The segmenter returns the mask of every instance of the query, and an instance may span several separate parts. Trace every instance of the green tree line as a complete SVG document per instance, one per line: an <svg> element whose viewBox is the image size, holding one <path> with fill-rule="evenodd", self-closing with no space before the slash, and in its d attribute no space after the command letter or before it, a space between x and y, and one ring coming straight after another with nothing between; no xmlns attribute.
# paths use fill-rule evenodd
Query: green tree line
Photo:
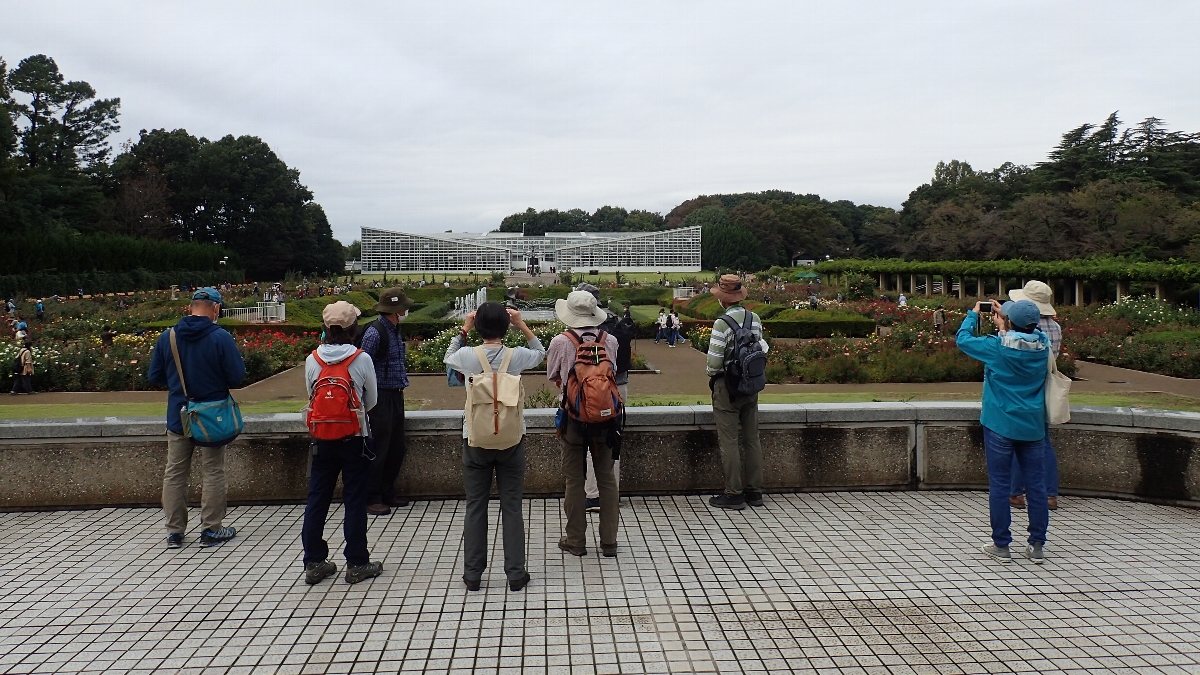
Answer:
<svg viewBox="0 0 1200 675"><path fill-rule="evenodd" d="M537 234L557 230L625 231L701 225L703 267L757 270L788 263L796 253L815 260L846 258L893 258L909 260L1022 260L1043 261L1116 256L1136 261L1181 260L1200 261L1200 134L1168 130L1161 119L1151 118L1126 128L1114 112L1101 125L1085 124L1065 133L1043 162L1030 167L1007 162L990 171L978 171L959 159L938 163L931 181L914 189L900 210L783 191L699 196L679 204L665 216L607 206L591 214L581 210L527 211L505 218L500 229ZM628 214L624 221L612 214ZM638 213L635 227L628 223Z"/></svg>
<svg viewBox="0 0 1200 675"><path fill-rule="evenodd" d="M247 275L260 279L281 278L286 271L319 272L341 270L343 253L323 210L300 180L298 171L287 166L261 138L227 135L215 141L193 136L184 129L141 131L136 142L124 145L114 158L109 139L119 128L120 98L101 98L88 82L67 80L51 57L34 54L10 70L0 57L0 235L6 241L22 241L21 254L4 258L7 273L36 273L52 267L71 273L92 270L162 269L165 260L205 261L208 266L175 268L217 270L218 261L229 255L228 268L244 268ZM67 255L68 260L51 266L38 251L81 251L85 241L97 251L115 252L130 246L128 255ZM129 257L152 249L156 254L129 268ZM154 248L131 246L130 240L158 242ZM87 237L73 246L63 243L73 237Z"/></svg>

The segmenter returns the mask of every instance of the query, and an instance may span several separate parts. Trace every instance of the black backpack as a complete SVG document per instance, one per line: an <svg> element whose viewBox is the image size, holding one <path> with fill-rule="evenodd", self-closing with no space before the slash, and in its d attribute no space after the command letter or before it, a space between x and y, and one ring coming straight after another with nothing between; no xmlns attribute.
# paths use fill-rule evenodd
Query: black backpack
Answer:
<svg viewBox="0 0 1200 675"><path fill-rule="evenodd" d="M12 374L15 376L20 376L23 370L23 365L19 354L14 360L12 364Z"/></svg>
<svg viewBox="0 0 1200 675"><path fill-rule="evenodd" d="M767 360L757 337L751 329L754 314L746 309L744 321L741 325L729 314L722 315L718 320L724 320L732 330L732 335L726 344L724 365L726 385L731 397L740 396L752 396L764 390L766 382L765 371Z"/></svg>
<svg viewBox="0 0 1200 675"><path fill-rule="evenodd" d="M390 364L385 360L390 348L390 333L387 329L388 327L386 318L380 317L376 321L360 326L354 338L354 346L361 349L364 336L371 327L376 327L379 337L375 352L367 352L371 357L375 364L379 364L380 354L385 358L383 367L386 372Z"/></svg>
<svg viewBox="0 0 1200 675"><path fill-rule="evenodd" d="M635 324L631 318L623 316L619 318L610 313L608 318L601 324L600 328L617 338L618 346L616 357L616 369L618 373L627 373L631 368L632 342L635 332Z"/></svg>

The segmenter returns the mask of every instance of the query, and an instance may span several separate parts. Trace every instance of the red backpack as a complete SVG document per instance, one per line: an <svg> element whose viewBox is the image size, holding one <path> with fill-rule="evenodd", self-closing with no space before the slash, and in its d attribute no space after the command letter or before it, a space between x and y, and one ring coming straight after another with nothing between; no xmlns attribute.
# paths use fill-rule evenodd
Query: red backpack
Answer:
<svg viewBox="0 0 1200 675"><path fill-rule="evenodd" d="M349 366L363 350L356 350L350 357L335 364L327 364L313 351L313 356L321 370L313 386L308 405L304 410L306 423L313 437L319 440L333 441L361 435L364 428L363 422L365 414L349 373Z"/></svg>
<svg viewBox="0 0 1200 675"><path fill-rule="evenodd" d="M568 415L579 422L593 424L609 422L620 418L622 404L615 378L615 369L608 357L605 344L606 332L600 331L593 342L584 343L579 335L572 330L568 330L564 332L575 345L576 351L574 364L569 372L564 388L563 405Z"/></svg>

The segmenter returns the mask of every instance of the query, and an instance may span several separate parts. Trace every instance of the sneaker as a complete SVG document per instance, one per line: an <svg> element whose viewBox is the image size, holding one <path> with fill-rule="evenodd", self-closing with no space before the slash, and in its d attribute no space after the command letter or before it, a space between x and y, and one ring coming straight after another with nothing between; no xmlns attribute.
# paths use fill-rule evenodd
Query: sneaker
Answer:
<svg viewBox="0 0 1200 675"><path fill-rule="evenodd" d="M205 547L217 546L234 538L236 533L235 529L231 527L219 527L216 531L205 529L201 532L200 539L200 544Z"/></svg>
<svg viewBox="0 0 1200 675"><path fill-rule="evenodd" d="M1035 543L1027 545L1023 552L1024 557L1031 561L1034 564L1038 565L1043 564L1044 560L1043 547L1043 543Z"/></svg>
<svg viewBox="0 0 1200 675"><path fill-rule="evenodd" d="M1013 508L1022 509L1026 508L1026 501L1024 495L1015 495L1009 497L1010 506Z"/></svg>
<svg viewBox="0 0 1200 675"><path fill-rule="evenodd" d="M377 503L375 504L371 504L367 506L367 513L371 515L380 516L390 514L390 508L387 504L381 503Z"/></svg>
<svg viewBox="0 0 1200 675"><path fill-rule="evenodd" d="M993 544L990 544L982 547L982 552L994 559L1002 563L1011 563L1011 555L1008 547L1000 547Z"/></svg>
<svg viewBox="0 0 1200 675"><path fill-rule="evenodd" d="M481 586L481 579L470 579L465 576L462 579L468 591L472 592L479 591Z"/></svg>
<svg viewBox="0 0 1200 675"><path fill-rule="evenodd" d="M714 496L709 499L709 504L714 507L738 510L746 509L746 500L744 496L740 494L736 495L723 494L718 496Z"/></svg>
<svg viewBox="0 0 1200 675"><path fill-rule="evenodd" d="M617 551L617 544L607 545L602 544L601 547L603 556L610 558L616 558L618 554Z"/></svg>
<svg viewBox="0 0 1200 675"><path fill-rule="evenodd" d="M337 570L336 565L328 561L321 561L307 564L305 568L305 582L310 585L316 584L324 579L336 574Z"/></svg>
<svg viewBox="0 0 1200 675"><path fill-rule="evenodd" d="M167 549L177 549L183 547L184 537L183 533L171 533L167 535L166 542Z"/></svg>
<svg viewBox="0 0 1200 675"><path fill-rule="evenodd" d="M558 547L562 550L575 556L580 557L587 555L587 549L583 546L575 546L569 545L564 536L558 543Z"/></svg>
<svg viewBox="0 0 1200 675"><path fill-rule="evenodd" d="M758 507L764 506L763 496L761 492L746 490L744 493L744 497L747 504L751 506Z"/></svg>
<svg viewBox="0 0 1200 675"><path fill-rule="evenodd" d="M514 592L522 590L531 580L530 574L526 571L522 576L516 579L509 580L509 584L510 590Z"/></svg>
<svg viewBox="0 0 1200 675"><path fill-rule="evenodd" d="M1058 510L1058 500L1057 496L1048 496L1048 506L1049 510Z"/></svg>
<svg viewBox="0 0 1200 675"><path fill-rule="evenodd" d="M379 576L383 568L381 562L370 562L366 564L355 566L348 566L345 577L348 584L356 584L362 581Z"/></svg>
<svg viewBox="0 0 1200 675"><path fill-rule="evenodd" d="M585 512L600 512L600 502L599 498L585 498Z"/></svg>

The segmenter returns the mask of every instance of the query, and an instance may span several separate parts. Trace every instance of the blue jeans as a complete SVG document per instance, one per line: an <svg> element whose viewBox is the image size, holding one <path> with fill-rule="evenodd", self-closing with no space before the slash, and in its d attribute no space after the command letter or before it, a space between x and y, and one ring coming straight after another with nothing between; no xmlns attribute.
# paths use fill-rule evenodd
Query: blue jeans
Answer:
<svg viewBox="0 0 1200 675"><path fill-rule="evenodd" d="M665 329L666 333L666 338L669 345L673 346L678 338L678 333L677 329L668 327L670 328Z"/></svg>
<svg viewBox="0 0 1200 675"><path fill-rule="evenodd" d="M1012 541L1011 526L1010 491L1011 469L1014 459L1020 466L1026 481L1027 507L1029 519L1029 543L1045 543L1049 519L1049 512L1043 474L1044 440L1030 441L1018 441L995 433L984 427L984 442L989 480L989 501L992 536L995 546L1008 547Z"/></svg>
<svg viewBox="0 0 1200 675"><path fill-rule="evenodd" d="M655 341L656 344L663 339L666 334L667 330L663 327L659 327L656 334Z"/></svg>
<svg viewBox="0 0 1200 675"><path fill-rule="evenodd" d="M1059 485L1058 466L1056 454L1050 438L1048 425L1045 439L1044 474L1044 482L1049 496L1057 497L1059 493ZM1012 463L1011 494L1015 496L1024 494L1025 488L1023 477L1015 457Z"/></svg>
<svg viewBox="0 0 1200 675"><path fill-rule="evenodd" d="M354 567L369 563L369 552L367 546L367 494L370 462L364 455L364 439L359 436L340 441L316 441L316 453L313 457L308 496L302 532L305 564L327 560L329 552L328 544L322 536L338 475L342 475L343 487L345 555L348 564Z"/></svg>

